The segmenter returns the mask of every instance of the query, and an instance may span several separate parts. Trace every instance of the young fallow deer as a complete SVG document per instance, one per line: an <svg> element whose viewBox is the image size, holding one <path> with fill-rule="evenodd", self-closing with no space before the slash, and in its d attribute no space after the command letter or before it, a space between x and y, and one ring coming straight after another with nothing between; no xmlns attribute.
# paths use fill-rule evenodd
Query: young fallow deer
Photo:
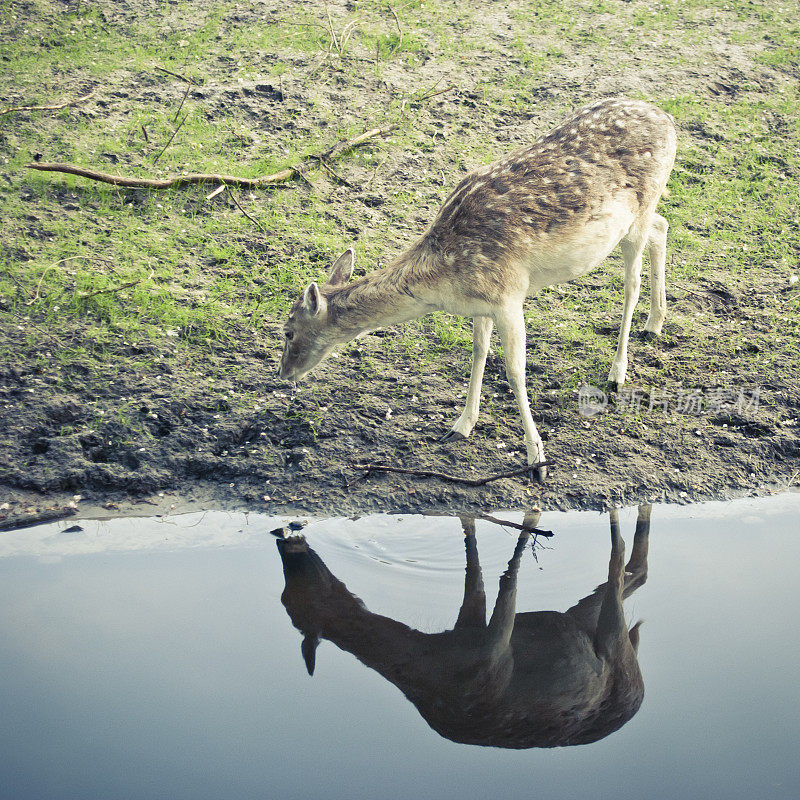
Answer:
<svg viewBox="0 0 800 800"><path fill-rule="evenodd" d="M607 380L622 386L627 368L627 347L633 312L639 295L642 252L648 246L651 268L651 309L644 330L658 336L666 316L665 271L667 221L655 211L666 185L676 154L676 131L670 115L642 101L604 99L586 107L538 140L468 174L461 180L423 236L388 266L351 282L354 254L351 247L335 262L327 284L310 283L293 306L285 326L286 339L279 373L282 378L301 379L337 345L368 331L413 319L438 310L473 317L473 361L465 408L445 439L469 436L478 418L480 391L492 328L496 324L502 341L507 375L521 413L529 465L545 460L542 441L532 418L525 382L525 337L523 301L544 287L572 280L597 267L619 243L625 264L624 306L617 348Z"/></svg>

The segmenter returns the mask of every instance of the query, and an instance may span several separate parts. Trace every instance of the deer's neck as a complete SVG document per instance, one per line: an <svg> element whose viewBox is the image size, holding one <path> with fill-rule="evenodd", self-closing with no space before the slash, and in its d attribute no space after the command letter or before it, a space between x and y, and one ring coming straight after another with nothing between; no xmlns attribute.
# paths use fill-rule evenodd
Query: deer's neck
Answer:
<svg viewBox="0 0 800 800"><path fill-rule="evenodd" d="M336 327L345 342L365 332L404 322L424 315L436 309L425 297L424 279L420 281L420 269L428 275L429 271L425 258L412 251L402 256L385 268L375 271L334 291L327 296L328 308L331 323Z"/></svg>

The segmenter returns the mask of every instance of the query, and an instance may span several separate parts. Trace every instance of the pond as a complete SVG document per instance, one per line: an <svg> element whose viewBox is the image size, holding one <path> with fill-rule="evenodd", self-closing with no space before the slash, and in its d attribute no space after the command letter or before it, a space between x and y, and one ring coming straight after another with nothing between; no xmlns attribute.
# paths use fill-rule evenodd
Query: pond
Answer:
<svg viewBox="0 0 800 800"><path fill-rule="evenodd" d="M800 716L798 605L800 577L800 493L701 505L630 508L613 515L584 512L492 512L518 528L487 519L405 516L302 520L302 535L288 529L289 519L217 512L172 517L63 522L0 535L0 798L32 798L450 798L625 798L794 798L800 796L797 750ZM533 526L553 535L520 532Z"/></svg>

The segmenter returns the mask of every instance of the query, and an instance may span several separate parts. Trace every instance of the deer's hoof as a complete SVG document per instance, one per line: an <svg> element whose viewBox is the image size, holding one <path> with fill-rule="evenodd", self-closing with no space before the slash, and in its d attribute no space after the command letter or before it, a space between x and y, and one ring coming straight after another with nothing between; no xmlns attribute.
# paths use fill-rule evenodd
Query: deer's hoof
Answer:
<svg viewBox="0 0 800 800"><path fill-rule="evenodd" d="M463 434L452 429L444 434L439 440L440 443L451 442L455 442L462 441L468 439Z"/></svg>
<svg viewBox="0 0 800 800"><path fill-rule="evenodd" d="M660 334L653 331L647 330L646 329L641 332L640 336L641 340L647 342L651 342L656 340L660 338Z"/></svg>
<svg viewBox="0 0 800 800"><path fill-rule="evenodd" d="M544 484L547 478L547 466L543 466L545 465L539 467L532 471L532 474L535 482L539 484Z"/></svg>

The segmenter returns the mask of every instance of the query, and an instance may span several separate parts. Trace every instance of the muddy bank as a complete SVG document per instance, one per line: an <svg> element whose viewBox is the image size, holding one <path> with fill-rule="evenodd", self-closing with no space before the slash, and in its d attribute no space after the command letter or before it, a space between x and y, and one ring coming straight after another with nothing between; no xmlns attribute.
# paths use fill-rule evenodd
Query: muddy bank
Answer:
<svg viewBox="0 0 800 800"><path fill-rule="evenodd" d="M108 365L114 376L68 367L46 369L22 358L0 374L2 502L12 503L6 515L68 502L77 494L81 509L89 503L114 509L139 498L164 510L193 501L198 506L335 514L380 511L459 510L526 506L534 502L545 508L598 508L647 500L682 502L779 490L796 481L800 449L797 388L786 384L759 385L755 408L753 387L745 381L723 401L709 390L700 395L706 407L678 410L680 389L608 395L606 408L591 416L582 415L577 391L556 393L557 363L531 363L534 414L553 464L544 487L523 478L503 479L478 488L413 476L365 474L353 465L369 461L479 478L525 464L516 407L497 357L490 358L481 422L470 440L450 444L437 441L457 417L466 387L468 353L457 353L426 370L382 356L381 338L371 335L321 367L314 380L295 386L274 379L278 353L259 350L254 340L237 355L222 349L200 363L176 345L173 353L159 347L157 369L123 368L129 347ZM666 334L672 346L634 342L634 366L679 350L680 334ZM204 383L198 375L236 375ZM19 354L26 347L20 333Z"/></svg>
<svg viewBox="0 0 800 800"><path fill-rule="evenodd" d="M46 96L78 97L93 89L94 99L55 114L24 113L0 117L4 181L0 181L0 521L74 503L81 509L219 507L329 514L515 507L590 508L649 500L684 502L778 490L796 484L800 465L797 246L798 59L768 3L751 15L698 3L652 4L638 0L598 11L595 4L507 3L502 9L467 3L408 4L395 19L382 4L330 3L335 32L356 21L346 52L331 51L324 5L296 3L203 3L192 4L196 18L147 2L75 4L13 2L5 40L22 43L0 77L9 104L37 103L43 64L47 64ZM681 139L671 190L660 211L671 221L667 271L668 315L664 335L657 343L638 339L646 313L646 285L634 322L628 390L582 415L578 395L583 384L603 389L615 343L623 299L618 258L576 283L546 291L528 305L528 374L534 417L553 465L545 487L517 477L476 487L397 475L364 475L353 464L376 462L476 477L523 465L522 430L495 342L488 359L481 419L469 442L438 443L460 412L469 373L468 333L443 317L365 337L322 366L308 383L297 387L276 380L282 317L304 282L323 276L337 248L356 242L358 274L386 263L422 231L465 171L528 141L584 103L609 95L645 97L675 114ZM229 199L200 187L156 195L34 175L23 167L28 160L61 158L132 174L150 174L162 143L172 142L159 166L169 173L207 163L226 172L302 145L317 153L342 137L386 121L399 124L395 134L271 194L240 196L251 218ZM132 38L158 63L191 73L194 85L155 69L125 47ZM83 36L105 61L92 72L76 42ZM173 142L169 137L187 109L194 115Z"/></svg>

